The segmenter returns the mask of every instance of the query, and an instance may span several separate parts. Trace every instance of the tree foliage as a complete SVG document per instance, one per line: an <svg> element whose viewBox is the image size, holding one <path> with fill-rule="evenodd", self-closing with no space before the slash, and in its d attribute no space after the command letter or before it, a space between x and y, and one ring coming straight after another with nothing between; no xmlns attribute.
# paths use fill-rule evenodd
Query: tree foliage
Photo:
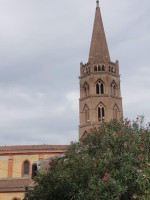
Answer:
<svg viewBox="0 0 150 200"><path fill-rule="evenodd" d="M98 129L94 128L87 134L81 138L80 142L75 143L70 146L66 154L63 158L56 158L50 162L50 167L46 173L39 173L35 179L36 184L33 190L27 190L24 200L112 200L149 199L150 187L150 145L150 133L149 126L145 127L143 125L143 117L138 119L132 123L126 120L124 122L120 123L113 121L107 124L103 123Z"/></svg>

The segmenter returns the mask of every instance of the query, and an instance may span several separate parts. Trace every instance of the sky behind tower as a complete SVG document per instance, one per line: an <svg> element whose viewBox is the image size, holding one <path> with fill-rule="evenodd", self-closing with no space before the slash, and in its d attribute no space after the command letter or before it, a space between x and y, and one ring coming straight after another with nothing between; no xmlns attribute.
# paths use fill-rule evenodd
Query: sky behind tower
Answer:
<svg viewBox="0 0 150 200"><path fill-rule="evenodd" d="M39 144L68 144L73 140L78 140L79 108L78 104L79 94L79 78L80 62L86 63L88 59L96 5L95 1L87 0L66 0L62 1L42 0L0 0L0 103L0 134L1 136L0 145ZM145 114L145 120L150 122L150 111L149 107L150 101L150 68L149 63L150 41L150 1L130 0L123 1L117 0L101 0L100 5L102 17L111 59L114 62L118 59L120 63L121 85L121 91L123 99L123 107L124 117L128 117L131 119L136 119L137 115Z"/></svg>

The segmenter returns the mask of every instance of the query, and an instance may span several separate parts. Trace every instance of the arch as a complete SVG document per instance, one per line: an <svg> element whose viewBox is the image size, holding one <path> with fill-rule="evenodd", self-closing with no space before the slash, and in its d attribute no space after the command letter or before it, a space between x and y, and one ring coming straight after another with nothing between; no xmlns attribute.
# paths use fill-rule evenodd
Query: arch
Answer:
<svg viewBox="0 0 150 200"><path fill-rule="evenodd" d="M94 71L98 71L96 70L98 69L96 65L94 67Z"/></svg>
<svg viewBox="0 0 150 200"><path fill-rule="evenodd" d="M83 136L87 135L89 133L85 130L83 134Z"/></svg>
<svg viewBox="0 0 150 200"><path fill-rule="evenodd" d="M102 65L102 71L105 71L105 67L106 66Z"/></svg>
<svg viewBox="0 0 150 200"><path fill-rule="evenodd" d="M86 81L83 86L84 95L85 97L89 95L89 85Z"/></svg>
<svg viewBox="0 0 150 200"><path fill-rule="evenodd" d="M31 176L31 164L29 160L25 160L22 164L21 177L25 177L26 178Z"/></svg>
<svg viewBox="0 0 150 200"><path fill-rule="evenodd" d="M102 71L102 69L100 65L98 65L98 71Z"/></svg>
<svg viewBox="0 0 150 200"><path fill-rule="evenodd" d="M104 84L103 80L99 78L95 83L95 84L100 83L100 82Z"/></svg>
<svg viewBox="0 0 150 200"><path fill-rule="evenodd" d="M84 112L84 119L85 123L88 123L89 121L89 108L86 103L83 110Z"/></svg>
<svg viewBox="0 0 150 200"><path fill-rule="evenodd" d="M97 82L96 87L96 94L99 94L99 84Z"/></svg>
<svg viewBox="0 0 150 200"><path fill-rule="evenodd" d="M96 108L98 115L98 121L104 121L105 117L105 112L106 108L104 104L101 102L96 106Z"/></svg>
<svg viewBox="0 0 150 200"><path fill-rule="evenodd" d="M113 119L115 120L119 120L119 108L117 104L115 104L113 108Z"/></svg>
<svg viewBox="0 0 150 200"><path fill-rule="evenodd" d="M104 82L100 79L98 79L95 84L96 84L96 94L104 94Z"/></svg>
<svg viewBox="0 0 150 200"><path fill-rule="evenodd" d="M117 85L115 81L113 80L111 84L111 94L115 96L117 96Z"/></svg>
<svg viewBox="0 0 150 200"><path fill-rule="evenodd" d="M106 108L106 106L100 101L95 108L96 110L98 107L102 107Z"/></svg>

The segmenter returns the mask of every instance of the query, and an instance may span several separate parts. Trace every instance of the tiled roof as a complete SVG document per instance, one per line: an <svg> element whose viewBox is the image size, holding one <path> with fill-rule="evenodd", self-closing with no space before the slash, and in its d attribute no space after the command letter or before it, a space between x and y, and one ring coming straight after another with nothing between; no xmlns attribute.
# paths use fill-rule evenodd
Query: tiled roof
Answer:
<svg viewBox="0 0 150 200"><path fill-rule="evenodd" d="M25 191L25 188L26 186L33 187L33 180L29 178L21 178L19 179L0 179L0 193L5 192L21 192Z"/></svg>
<svg viewBox="0 0 150 200"><path fill-rule="evenodd" d="M16 146L0 146L0 153L11 152L9 151L14 152L12 151L16 152L17 151L21 152L26 151L47 151L51 150L54 151L52 150L56 151L59 150L57 151L65 150L67 149L69 145L18 145Z"/></svg>

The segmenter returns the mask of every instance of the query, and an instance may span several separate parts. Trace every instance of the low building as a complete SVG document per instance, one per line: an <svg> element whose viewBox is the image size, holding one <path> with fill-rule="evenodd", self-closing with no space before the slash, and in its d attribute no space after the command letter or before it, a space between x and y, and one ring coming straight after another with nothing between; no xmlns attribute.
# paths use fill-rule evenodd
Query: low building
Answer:
<svg viewBox="0 0 150 200"><path fill-rule="evenodd" d="M65 153L68 147L68 145L21 145L17 146L0 146L0 200L14 200L17 198L23 198L25 189L25 187L29 185L31 186L32 184L32 180L31 178L32 174L32 165L35 161L39 160L40 161L44 160L50 157L54 157Z"/></svg>

